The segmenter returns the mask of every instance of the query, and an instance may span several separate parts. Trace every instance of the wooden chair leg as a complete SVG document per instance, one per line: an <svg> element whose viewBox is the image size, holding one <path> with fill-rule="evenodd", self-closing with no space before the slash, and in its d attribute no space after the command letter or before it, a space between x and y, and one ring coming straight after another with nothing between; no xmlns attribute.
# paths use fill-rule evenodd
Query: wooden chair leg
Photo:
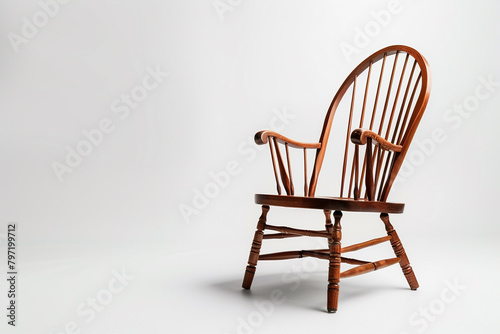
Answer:
<svg viewBox="0 0 500 334"><path fill-rule="evenodd" d="M262 208L262 213L259 219L251 248L251 249L242 285L243 289L250 289L253 279L255 273L263 238L264 233L267 214L269 210L269 206L263 205Z"/></svg>
<svg viewBox="0 0 500 334"><path fill-rule="evenodd" d="M386 213L381 213L380 218L384 222L387 233L391 238L391 244L396 256L401 259L400 265L409 285L412 290L416 290L419 286L418 282L411 266L408 258L401 242L397 233L393 227L389 220L389 215Z"/></svg>
<svg viewBox="0 0 500 334"><path fill-rule="evenodd" d="M341 228L340 221L343 214L339 211L334 211L334 217L335 221L333 227L331 220L331 210L323 210L326 217L326 229L330 236L328 240L329 244L329 271L328 278L327 307L328 312L333 313L337 311L338 307L339 288L341 259Z"/></svg>

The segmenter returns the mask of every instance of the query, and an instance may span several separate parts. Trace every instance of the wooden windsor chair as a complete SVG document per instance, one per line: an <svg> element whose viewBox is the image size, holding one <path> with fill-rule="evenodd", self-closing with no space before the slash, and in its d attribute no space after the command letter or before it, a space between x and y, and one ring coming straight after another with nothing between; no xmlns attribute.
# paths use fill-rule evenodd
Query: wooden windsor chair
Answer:
<svg viewBox="0 0 500 334"><path fill-rule="evenodd" d="M327 299L327 312L337 312L340 279L362 274L399 263L411 289L416 291L418 283L398 235L389 220L389 214L403 213L404 204L386 201L429 99L431 81L428 63L422 55L414 49L407 46L395 45L377 51L358 65L345 80L336 94L328 110L320 137L318 142L306 143L293 140L270 130L259 131L255 136L255 142L260 145L269 144L270 152L278 194L255 194L255 203L262 205L262 211L253 240L242 286L250 290L258 260L280 260L307 257L329 260ZM386 236L341 248L341 223L342 211L371 212L379 213L386 230ZM326 218L326 228L322 230L307 230L267 224L267 214L271 206L316 209L323 210ZM263 239L280 239L301 236L328 238L328 249L291 251L259 255ZM330 168L341 175L339 197L315 197L320 172L325 156L328 142L344 159L333 160L340 165ZM359 260L343 257L345 253L375 245L386 241L390 241L396 257L373 262ZM299 164L304 176L302 196L295 194L295 190L289 148L297 149L304 164ZM341 262L357 266L341 273ZM312 164L308 163L307 156L313 154ZM333 225L331 217L332 210L334 218ZM333 122L336 113L338 121ZM263 233L269 230L277 233ZM312 174L308 175L309 165Z"/></svg>

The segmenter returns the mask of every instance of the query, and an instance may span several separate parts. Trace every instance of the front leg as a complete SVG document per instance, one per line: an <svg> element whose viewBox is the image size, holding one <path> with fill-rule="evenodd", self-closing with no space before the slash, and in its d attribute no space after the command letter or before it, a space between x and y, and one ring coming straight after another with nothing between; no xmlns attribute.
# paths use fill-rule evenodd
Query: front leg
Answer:
<svg viewBox="0 0 500 334"><path fill-rule="evenodd" d="M262 208L262 213L259 219L257 226L257 230L255 233L248 261L242 286L245 289L250 289L256 269L262 243L263 235L264 235L263 230L265 230L266 217L269 210L269 206L263 205Z"/></svg>
<svg viewBox="0 0 500 334"><path fill-rule="evenodd" d="M330 235L329 240L329 270L328 279L327 308L328 312L333 313L337 311L338 307L339 288L341 259L341 228L340 221L342 217L342 211L334 211L334 217L335 221L333 227L331 220L331 210L324 210L326 218L326 227L327 231Z"/></svg>

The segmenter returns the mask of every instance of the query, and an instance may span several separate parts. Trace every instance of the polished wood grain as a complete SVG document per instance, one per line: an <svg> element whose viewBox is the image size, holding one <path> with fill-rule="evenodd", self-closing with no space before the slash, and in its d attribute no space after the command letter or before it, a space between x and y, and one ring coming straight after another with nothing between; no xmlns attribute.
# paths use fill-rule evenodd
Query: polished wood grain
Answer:
<svg viewBox="0 0 500 334"><path fill-rule="evenodd" d="M341 273L340 274L340 278L345 278L359 275L387 267L394 264L398 263L402 260L399 258L393 258L391 259L387 259L360 265L360 266L350 269Z"/></svg>
<svg viewBox="0 0 500 334"><path fill-rule="evenodd" d="M411 290L418 289L418 283L400 239L389 219L389 214L403 214L405 204L386 201L406 155L428 102L431 85L429 65L423 56L413 48L401 45L393 45L377 51L359 64L343 82L330 103L318 141L297 141L271 130L258 131L254 137L256 144L269 146L277 194L255 194L255 202L263 207L253 240L243 283L243 288L250 289L258 261L289 260L312 257L328 261L327 312L336 312L338 308L341 279L363 274L399 263ZM344 211L378 213L387 231L384 236L342 247L342 232L341 221ZM325 230L297 228L267 224L267 216L270 206L303 209L322 210L325 218ZM296 238L302 236L326 238L329 248L281 251L267 254L259 254L263 240ZM390 243L396 257L376 261L343 257L344 253L353 252L375 246L386 242ZM338 193L333 191L321 196L316 195L320 176L333 170L337 171ZM334 166L322 171L328 145L335 153L333 161ZM355 266L341 273L341 263ZM348 124L333 123L337 118ZM295 189L301 189L300 194L296 194ZM308 163L308 157L315 157Z"/></svg>
<svg viewBox="0 0 500 334"><path fill-rule="evenodd" d="M263 239L283 239L287 238L298 237L303 236L299 234L281 233L274 233L272 234L265 234L263 237Z"/></svg>
<svg viewBox="0 0 500 334"><path fill-rule="evenodd" d="M329 256L328 290L327 295L327 312L333 313L337 311L338 307L339 288L341 259L341 241L342 235L340 221L342 217L342 212L338 211L333 212L335 223L332 227L331 218L331 210L323 210L326 218L326 229L330 235L328 239L330 253Z"/></svg>
<svg viewBox="0 0 500 334"><path fill-rule="evenodd" d="M287 226L280 226L266 225L266 229L271 230L277 231L283 233L289 233L293 235L297 235L297 234L306 236L317 237L326 237L330 236L324 231L317 231L300 229L285 227Z"/></svg>
<svg viewBox="0 0 500 334"><path fill-rule="evenodd" d="M342 253L345 253L359 250L368 247L376 245L383 242L391 240L392 237L390 235L388 236L381 237L379 238L373 239L360 243L345 247L342 248Z"/></svg>
<svg viewBox="0 0 500 334"><path fill-rule="evenodd" d="M314 197L292 196L261 194L256 194L254 198L256 202L254 203L274 206L289 207L315 209L325 209L345 211L372 212L403 213L405 204L401 203L397 203L373 201L362 199L357 200L334 197Z"/></svg>
<svg viewBox="0 0 500 334"><path fill-rule="evenodd" d="M250 289L256 269L257 262L258 260L263 238L266 224L266 217L271 207L264 205L262 207L262 213L259 219L253 241L244 278L242 285L242 287L246 289Z"/></svg>
<svg viewBox="0 0 500 334"><path fill-rule="evenodd" d="M393 144L377 134L374 131L366 129L355 129L351 134L351 141L358 145L363 145L367 144L367 139L370 138L372 139L372 143L382 148L382 149L394 152L399 152L402 150L402 146Z"/></svg>
<svg viewBox="0 0 500 334"><path fill-rule="evenodd" d="M288 196L289 195L293 195L293 191L291 190L290 183L290 179L286 170L280 149L278 145L278 141L276 138L272 138L273 142L277 160L278 164L278 168L280 173L282 184Z"/></svg>
<svg viewBox="0 0 500 334"><path fill-rule="evenodd" d="M287 144L295 148L320 148L322 143L305 143L293 140L288 138L273 131L268 130L264 130L256 133L254 137L255 142L260 145L266 144L270 138L276 138L279 143L283 144Z"/></svg>
<svg viewBox="0 0 500 334"><path fill-rule="evenodd" d="M386 230L388 234L391 238L391 245L393 248L395 254L400 260L400 265L409 285L412 290L416 290L419 286L418 282L409 261L404 248L401 242L397 233L391 224L389 220L389 216L387 213L383 213L379 216L384 223Z"/></svg>

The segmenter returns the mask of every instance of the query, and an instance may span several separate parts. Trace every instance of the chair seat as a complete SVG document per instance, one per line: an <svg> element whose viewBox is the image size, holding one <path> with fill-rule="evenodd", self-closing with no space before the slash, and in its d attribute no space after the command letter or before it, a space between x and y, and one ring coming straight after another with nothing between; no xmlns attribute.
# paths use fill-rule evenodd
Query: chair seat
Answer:
<svg viewBox="0 0 500 334"><path fill-rule="evenodd" d="M356 200L347 198L333 197L314 197L292 196L282 195L260 194L255 194L255 204L274 206L291 207L315 209L346 211L367 212L390 213L403 213L404 209L404 203L395 203L376 201L370 201L363 199Z"/></svg>

